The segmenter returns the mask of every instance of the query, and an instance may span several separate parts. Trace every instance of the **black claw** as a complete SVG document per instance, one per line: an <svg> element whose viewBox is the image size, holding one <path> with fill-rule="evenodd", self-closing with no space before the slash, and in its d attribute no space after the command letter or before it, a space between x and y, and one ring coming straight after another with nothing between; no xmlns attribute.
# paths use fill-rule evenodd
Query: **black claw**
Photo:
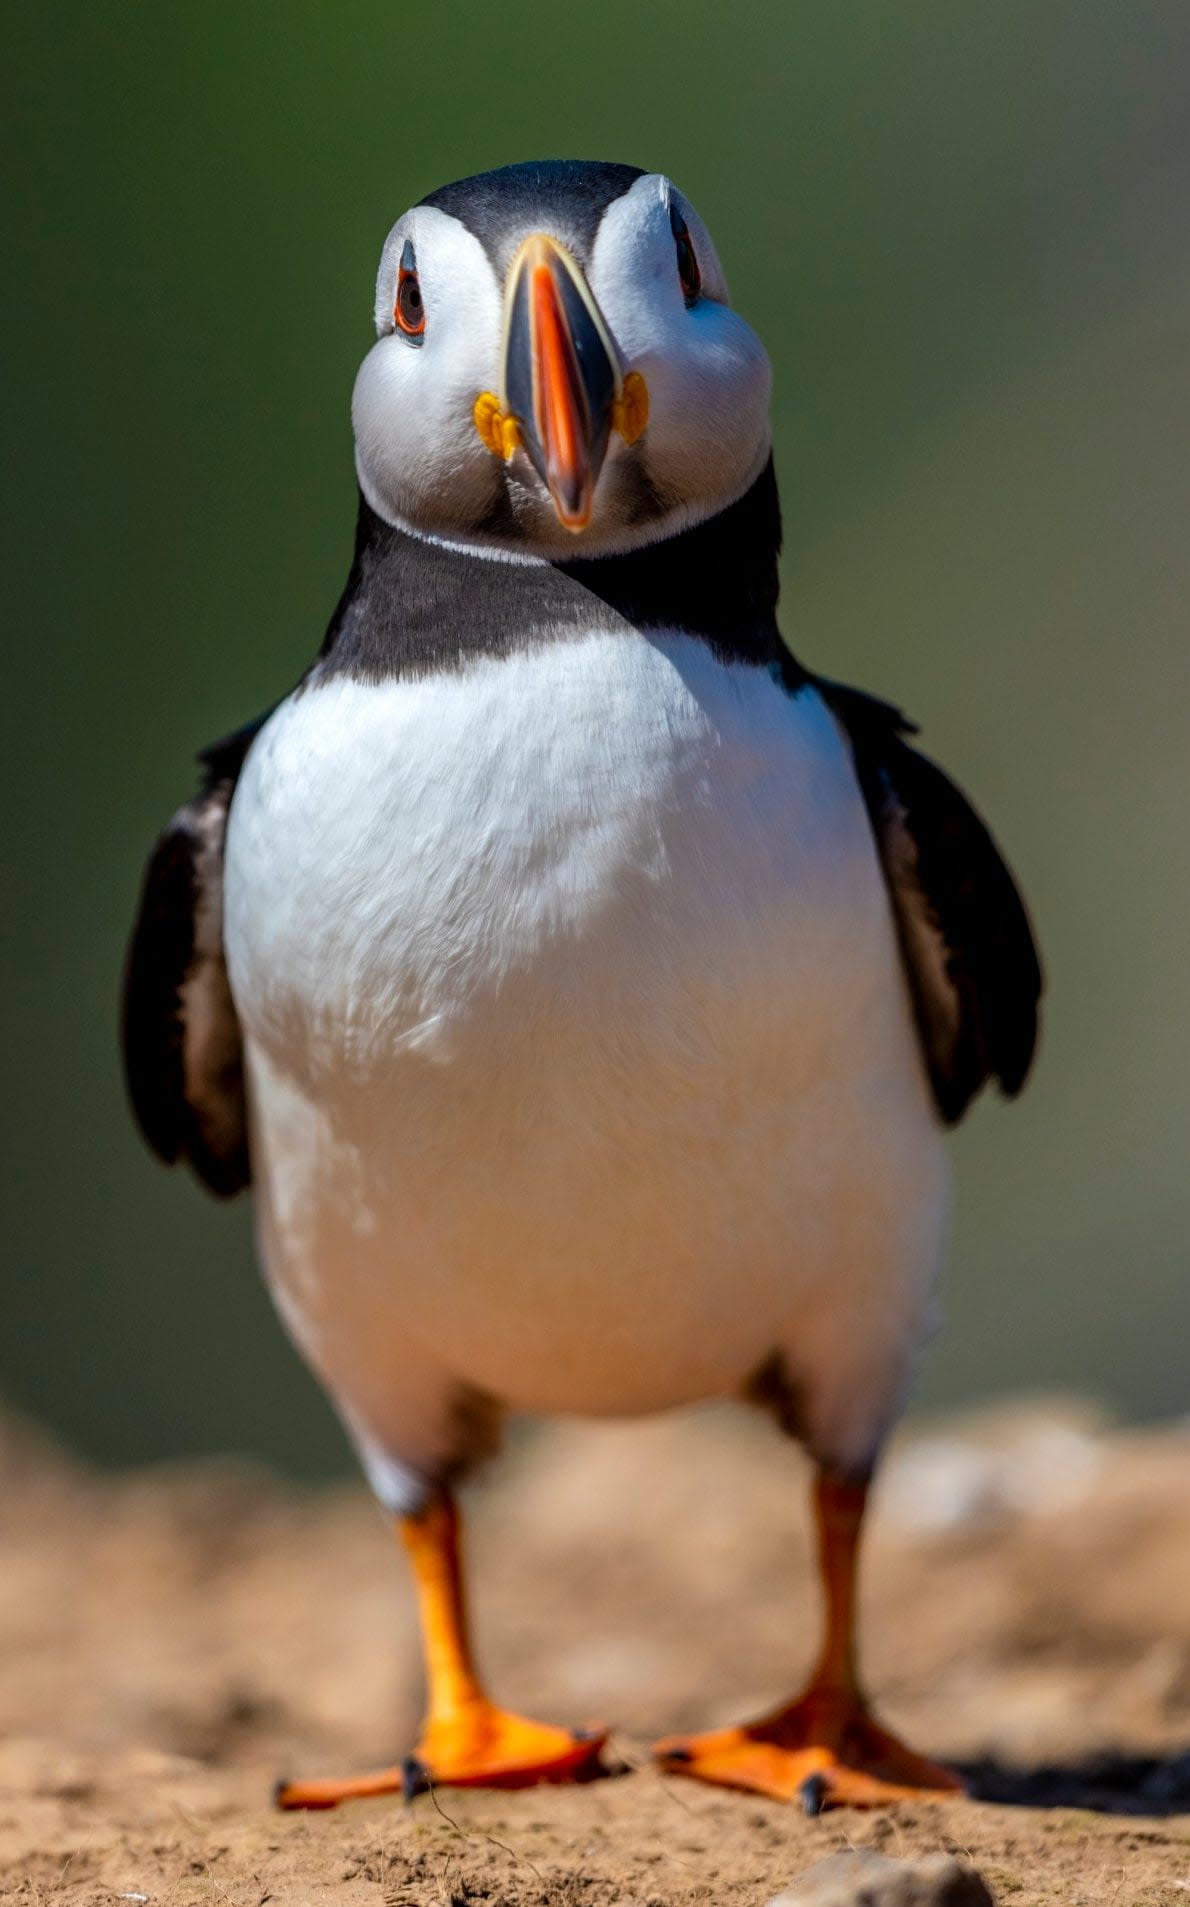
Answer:
<svg viewBox="0 0 1190 1907"><path fill-rule="evenodd" d="M798 1791L804 1813L807 1817L815 1818L823 1812L828 1785L822 1773L812 1773L803 1780Z"/></svg>
<svg viewBox="0 0 1190 1907"><path fill-rule="evenodd" d="M663 1763L687 1764L693 1761L694 1755L690 1748L679 1746L664 1751L661 1757Z"/></svg>
<svg viewBox="0 0 1190 1907"><path fill-rule="evenodd" d="M290 1778L282 1778L275 1781L272 1791L272 1803L275 1808L280 1809L284 1808L283 1795L290 1785Z"/></svg>
<svg viewBox="0 0 1190 1907"><path fill-rule="evenodd" d="M586 1727L571 1730L573 1740L577 1743L589 1742L598 1738L602 1731L596 1728Z"/></svg>
<svg viewBox="0 0 1190 1907"><path fill-rule="evenodd" d="M429 1769L416 1755L409 1754L402 1763L402 1794L405 1802L410 1803L419 1795L429 1791L432 1785Z"/></svg>

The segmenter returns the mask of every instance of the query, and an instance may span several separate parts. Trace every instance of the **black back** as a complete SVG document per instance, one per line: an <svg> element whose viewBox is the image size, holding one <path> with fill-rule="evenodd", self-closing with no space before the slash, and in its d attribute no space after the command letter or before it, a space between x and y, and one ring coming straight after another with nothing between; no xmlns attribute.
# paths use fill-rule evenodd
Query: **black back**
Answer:
<svg viewBox="0 0 1190 1907"><path fill-rule="evenodd" d="M895 708L859 691L819 678L816 685L847 732L888 888L921 1045L939 1112L947 1123L956 1123L985 1081L995 1078L1007 1096L1015 1096L1025 1081L1036 1049L1042 972L1029 920L1013 878L985 824L946 774L905 739L916 731Z"/></svg>
<svg viewBox="0 0 1190 1907"><path fill-rule="evenodd" d="M202 783L198 794L178 811L158 839L147 866L124 975L122 1041L127 1088L137 1122L150 1146L169 1164L187 1158L204 1184L219 1196L232 1196L251 1182L241 1034L227 975L222 938L223 844L231 797L248 750L266 715L201 753Z"/></svg>

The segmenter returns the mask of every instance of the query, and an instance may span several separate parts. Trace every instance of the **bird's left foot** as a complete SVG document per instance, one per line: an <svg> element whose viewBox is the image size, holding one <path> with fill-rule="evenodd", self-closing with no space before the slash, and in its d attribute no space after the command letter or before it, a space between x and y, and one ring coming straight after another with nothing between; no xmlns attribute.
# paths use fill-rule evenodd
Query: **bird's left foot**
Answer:
<svg viewBox="0 0 1190 1907"><path fill-rule="evenodd" d="M654 1746L654 1755L662 1769L788 1801L798 1799L807 1813L815 1815L832 1806L872 1807L903 1800L943 1799L963 1792L963 1784L952 1771L914 1752L871 1717L860 1695L813 1690L759 1723L700 1734L667 1738Z"/></svg>
<svg viewBox="0 0 1190 1907"><path fill-rule="evenodd" d="M276 1804L284 1810L331 1808L346 1800L398 1793L409 1799L436 1786L522 1787L537 1783L584 1780L599 1772L601 1751L607 1737L606 1729L571 1730L537 1723L480 1700L428 1723L416 1750L399 1765L348 1779L279 1783Z"/></svg>

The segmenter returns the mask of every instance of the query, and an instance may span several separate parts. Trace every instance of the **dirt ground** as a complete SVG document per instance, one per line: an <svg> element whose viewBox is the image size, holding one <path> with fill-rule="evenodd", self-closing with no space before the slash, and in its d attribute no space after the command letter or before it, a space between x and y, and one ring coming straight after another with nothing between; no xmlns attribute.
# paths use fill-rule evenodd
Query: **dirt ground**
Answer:
<svg viewBox="0 0 1190 1907"><path fill-rule="evenodd" d="M277 1815L269 1799L277 1775L335 1772L390 1760L413 1742L420 1688L410 1596L389 1534L361 1488L299 1492L243 1465L173 1468L97 1477L10 1420L0 1426L0 1899L78 1907L124 1902L441 1907L682 1907L695 1901L761 1904L813 1861L843 1846L964 1853L1010 1907L1053 1901L1172 1907L1190 1894L1190 1428L1106 1435L1080 1410L1040 1407L936 1425L899 1444L881 1487L865 1568L865 1647L870 1681L887 1716L922 1748L964 1764L977 1799L807 1820L793 1809L659 1775L645 1761L653 1734L740 1718L790 1691L815 1648L817 1613L801 1460L761 1421L723 1410L618 1427L558 1427L522 1444L475 1493L470 1547L482 1652L500 1698L551 1720L614 1722L621 1773L583 1787L362 1802L326 1815Z"/></svg>

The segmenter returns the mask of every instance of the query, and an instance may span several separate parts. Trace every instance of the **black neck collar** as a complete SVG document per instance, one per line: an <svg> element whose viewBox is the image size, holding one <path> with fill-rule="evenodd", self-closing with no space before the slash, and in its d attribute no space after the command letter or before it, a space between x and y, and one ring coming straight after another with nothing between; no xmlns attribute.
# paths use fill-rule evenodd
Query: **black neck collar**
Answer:
<svg viewBox="0 0 1190 1907"><path fill-rule="evenodd" d="M621 555L537 564L508 563L432 543L383 522L361 496L353 566L320 652L317 675L342 672L370 680L458 666L471 655L496 656L618 622L643 631L663 627L706 640L720 658L765 666L777 664L792 683L801 676L781 640L776 619L781 523L771 458L750 489L725 511L664 541Z"/></svg>

